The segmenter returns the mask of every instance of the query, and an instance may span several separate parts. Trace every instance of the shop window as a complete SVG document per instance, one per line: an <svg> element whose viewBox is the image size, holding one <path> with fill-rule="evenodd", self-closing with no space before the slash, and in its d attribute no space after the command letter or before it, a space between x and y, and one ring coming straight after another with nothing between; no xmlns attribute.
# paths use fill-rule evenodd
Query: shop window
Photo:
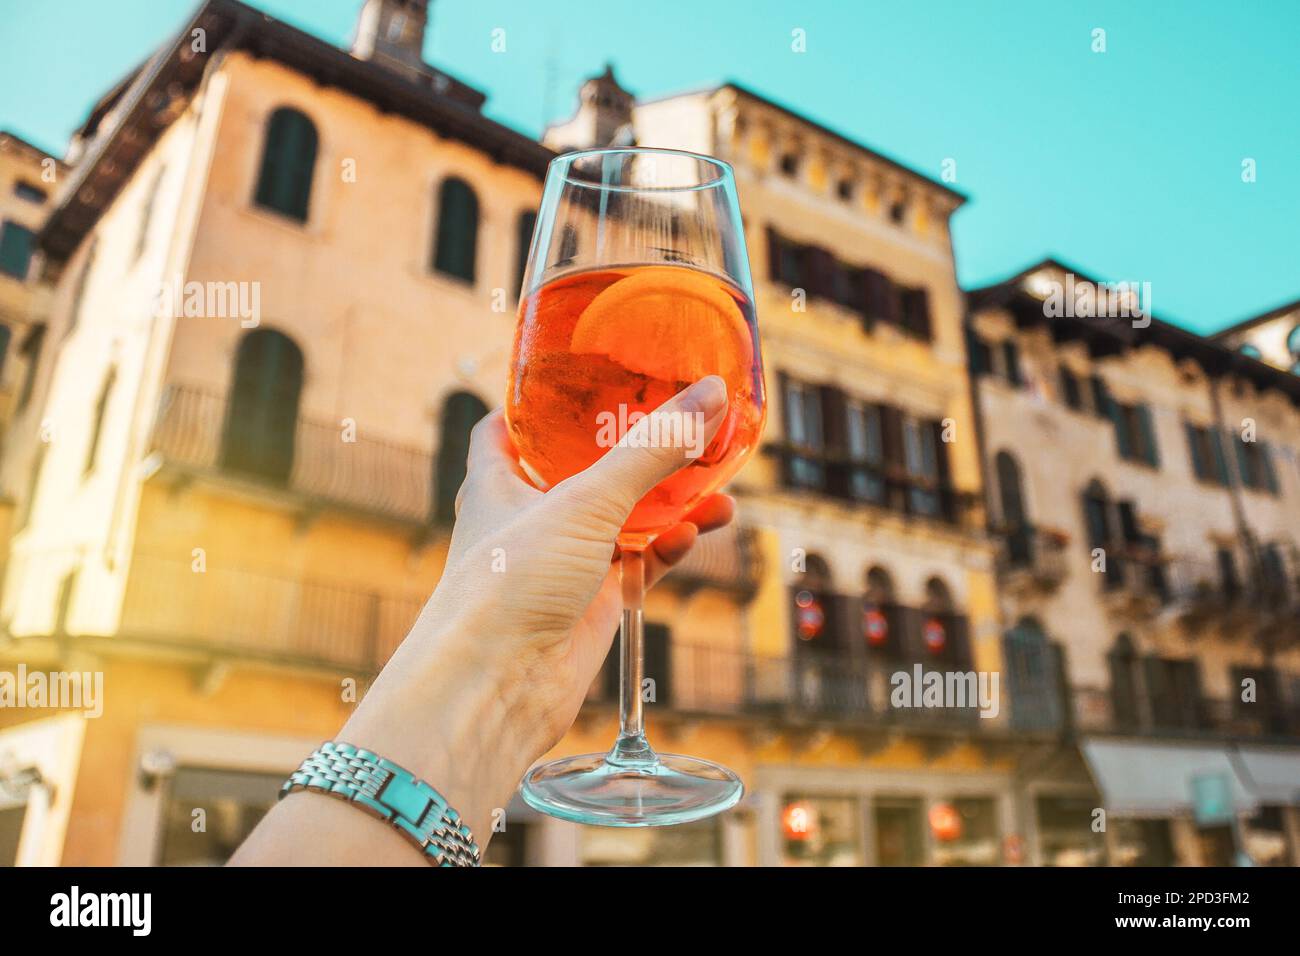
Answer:
<svg viewBox="0 0 1300 956"><path fill-rule="evenodd" d="M995 799L967 797L944 802L931 802L928 815L934 849L933 864L947 866L995 866L1001 863L1001 843Z"/></svg>
<svg viewBox="0 0 1300 956"><path fill-rule="evenodd" d="M1242 831L1244 849L1255 866L1293 866L1293 850L1285 821L1286 808L1279 806L1260 806L1256 813L1244 821Z"/></svg>
<svg viewBox="0 0 1300 956"><path fill-rule="evenodd" d="M723 863L721 822L719 817L707 820L668 827L625 828L585 826L580 829L579 850L580 864L589 866L719 866Z"/></svg>
<svg viewBox="0 0 1300 956"><path fill-rule="evenodd" d="M876 798L873 807L876 849L876 866L922 866L925 862L924 806L920 798Z"/></svg>
<svg viewBox="0 0 1300 956"><path fill-rule="evenodd" d="M782 844L782 863L793 866L861 866L864 862L861 857L861 808L859 800L853 797L825 796L812 796L801 794L788 794L782 799L780 821Z"/></svg>
<svg viewBox="0 0 1300 956"><path fill-rule="evenodd" d="M158 865L224 865L264 816L276 802L286 775L204 768L179 768L170 782L163 812L161 847ZM195 812L202 810L205 827L199 833L194 826Z"/></svg>
<svg viewBox="0 0 1300 956"><path fill-rule="evenodd" d="M1112 821L1113 832L1112 864L1117 866L1134 867L1167 867L1177 864L1170 821L1163 819L1117 819Z"/></svg>
<svg viewBox="0 0 1300 956"><path fill-rule="evenodd" d="M1105 861L1104 834L1092 832L1093 811L1098 805L1097 798L1068 796L1044 795L1035 799L1040 859L1042 866L1101 866Z"/></svg>

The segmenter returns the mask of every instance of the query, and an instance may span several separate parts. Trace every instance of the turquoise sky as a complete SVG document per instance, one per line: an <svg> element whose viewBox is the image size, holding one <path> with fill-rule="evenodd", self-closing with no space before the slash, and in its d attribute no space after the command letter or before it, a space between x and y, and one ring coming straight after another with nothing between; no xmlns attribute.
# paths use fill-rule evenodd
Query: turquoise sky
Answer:
<svg viewBox="0 0 1300 956"><path fill-rule="evenodd" d="M603 4L574 0L434 0L427 58L489 93L488 114L530 134L572 111L577 84L611 59L625 85L644 97L735 79L936 178L946 157L957 160L957 187L972 198L954 219L959 279L967 288L998 279L1050 253L1105 280L1151 281L1155 312L1199 331L1211 331L1300 295L1300 0L837 0L675 0ZM0 125L58 153L94 99L180 25L196 5L192 0L0 0ZM349 42L360 0L261 0L262 9L343 46ZM791 30L806 30L807 52L791 52ZM506 53L491 52L492 29L505 29ZM1257 182L1241 182L1244 158L1257 161ZM1091 51L1093 29L1106 29L1106 53Z"/></svg>

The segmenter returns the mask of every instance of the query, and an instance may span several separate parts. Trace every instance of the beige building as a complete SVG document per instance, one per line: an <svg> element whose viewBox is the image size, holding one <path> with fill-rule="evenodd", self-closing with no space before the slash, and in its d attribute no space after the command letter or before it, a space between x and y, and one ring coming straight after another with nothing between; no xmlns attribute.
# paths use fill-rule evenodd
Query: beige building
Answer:
<svg viewBox="0 0 1300 956"><path fill-rule="evenodd" d="M1001 597L1007 632L1006 668L1015 725L1060 728L1069 746L1026 781L1024 798L1039 858L1064 862L1231 864L1240 850L1259 862L1296 862L1300 820L1300 558L1300 378L1145 315L1106 314L1117 296L1068 266L1048 260L998 285L971 292L971 355L987 470L992 526L1001 539ZM1054 687L1058 696L1044 709L1025 687ZM1217 816L1205 813L1210 794L1227 795L1230 806ZM1087 288L1097 308L1076 308ZM1095 829L1097 807L1106 810L1105 831Z"/></svg>

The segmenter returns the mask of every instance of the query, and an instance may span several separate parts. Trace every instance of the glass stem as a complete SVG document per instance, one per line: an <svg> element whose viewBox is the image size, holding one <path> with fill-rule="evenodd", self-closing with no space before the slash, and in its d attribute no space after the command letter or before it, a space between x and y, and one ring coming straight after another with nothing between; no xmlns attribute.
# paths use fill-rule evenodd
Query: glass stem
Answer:
<svg viewBox="0 0 1300 956"><path fill-rule="evenodd" d="M620 566L623 606L620 633L620 734L607 760L621 766L651 766L658 760L645 738L642 687L644 672L644 629L643 604L645 584L643 551L626 549L621 550Z"/></svg>

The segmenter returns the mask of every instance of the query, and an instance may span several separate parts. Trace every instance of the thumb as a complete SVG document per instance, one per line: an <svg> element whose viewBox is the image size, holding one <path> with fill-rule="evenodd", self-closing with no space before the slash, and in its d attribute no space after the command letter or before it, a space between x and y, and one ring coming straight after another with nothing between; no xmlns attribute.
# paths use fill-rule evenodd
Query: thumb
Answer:
<svg viewBox="0 0 1300 956"><path fill-rule="evenodd" d="M700 456L725 420L728 406L726 384L721 377L711 374L679 393L631 427L620 442L589 468L563 482L578 501L599 502L616 510L620 527L638 502L660 482Z"/></svg>

